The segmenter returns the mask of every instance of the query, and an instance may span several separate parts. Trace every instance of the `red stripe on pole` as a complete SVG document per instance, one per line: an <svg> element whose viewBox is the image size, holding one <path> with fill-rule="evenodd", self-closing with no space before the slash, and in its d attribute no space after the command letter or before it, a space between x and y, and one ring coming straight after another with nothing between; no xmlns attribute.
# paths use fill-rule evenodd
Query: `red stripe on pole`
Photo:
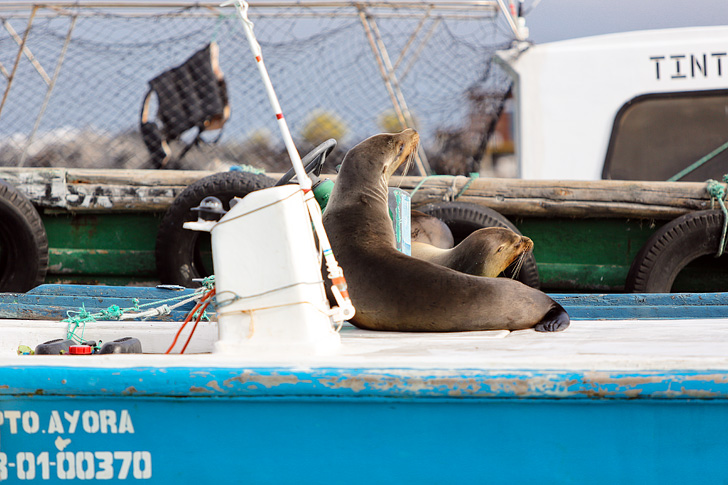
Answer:
<svg viewBox="0 0 728 485"><path fill-rule="evenodd" d="M255 58L257 62L261 62L262 61L262 57L260 56L256 56Z"/></svg>
<svg viewBox="0 0 728 485"><path fill-rule="evenodd" d="M276 118L279 120L283 118L283 114L282 113L278 113L277 115L276 113Z"/></svg>

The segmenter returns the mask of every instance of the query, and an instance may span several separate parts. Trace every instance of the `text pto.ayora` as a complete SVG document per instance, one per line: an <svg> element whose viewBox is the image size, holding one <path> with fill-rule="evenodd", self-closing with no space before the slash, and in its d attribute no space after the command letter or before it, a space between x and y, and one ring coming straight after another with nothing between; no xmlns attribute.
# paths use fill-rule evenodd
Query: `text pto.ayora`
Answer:
<svg viewBox="0 0 728 485"><path fill-rule="evenodd" d="M49 415L42 418L36 411L28 411L6 410L0 413L0 427L4 427L12 434L24 433L29 434L42 433L73 434L81 430L86 433L119 434L134 433L134 428L130 414L126 409L118 412L114 410L96 410L51 411Z"/></svg>

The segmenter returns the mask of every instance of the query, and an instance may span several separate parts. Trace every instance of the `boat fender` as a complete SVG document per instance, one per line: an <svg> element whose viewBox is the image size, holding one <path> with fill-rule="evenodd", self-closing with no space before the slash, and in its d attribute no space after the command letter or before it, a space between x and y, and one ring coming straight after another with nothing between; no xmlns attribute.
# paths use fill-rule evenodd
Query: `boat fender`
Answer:
<svg viewBox="0 0 728 485"><path fill-rule="evenodd" d="M676 218L655 231L638 253L632 263L625 284L625 291L639 293L669 293L678 274L690 263L700 257L719 254L719 249L724 221L724 216L720 210L709 210L692 212Z"/></svg>
<svg viewBox="0 0 728 485"><path fill-rule="evenodd" d="M142 353L142 346L140 341L138 338L128 337L124 337L104 344L100 349L99 354L108 354L131 353Z"/></svg>
<svg viewBox="0 0 728 485"><path fill-rule="evenodd" d="M486 227L504 227L514 231L517 235L522 235L515 225L495 210L475 204L464 202L452 201L446 202L433 203L417 207L417 210L429 215L436 217L445 223L450 229L454 238L454 242L456 245L474 231ZM540 283L537 265L533 254L529 253L523 261L523 265L515 279L534 288L540 288ZM510 268L504 272L506 277L513 278L512 269Z"/></svg>
<svg viewBox="0 0 728 485"><path fill-rule="evenodd" d="M25 292L43 283L48 267L48 241L41 217L31 202L18 190L4 181L0 179L0 292Z"/></svg>

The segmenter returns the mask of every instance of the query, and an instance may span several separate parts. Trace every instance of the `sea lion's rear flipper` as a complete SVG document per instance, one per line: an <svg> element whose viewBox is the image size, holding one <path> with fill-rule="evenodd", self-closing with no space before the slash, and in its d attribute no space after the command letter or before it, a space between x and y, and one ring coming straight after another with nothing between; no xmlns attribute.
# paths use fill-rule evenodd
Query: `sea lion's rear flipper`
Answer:
<svg viewBox="0 0 728 485"><path fill-rule="evenodd" d="M541 332L555 332L564 330L570 325L570 318L568 314L560 304L554 302L550 310L547 312L539 323L535 325L534 330Z"/></svg>

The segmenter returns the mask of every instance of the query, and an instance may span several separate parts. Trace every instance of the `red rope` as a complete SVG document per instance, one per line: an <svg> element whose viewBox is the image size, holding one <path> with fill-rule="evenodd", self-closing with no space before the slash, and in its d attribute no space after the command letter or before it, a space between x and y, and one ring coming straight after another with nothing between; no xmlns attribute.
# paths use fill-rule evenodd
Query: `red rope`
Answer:
<svg viewBox="0 0 728 485"><path fill-rule="evenodd" d="M215 293L215 289L213 289L206 293L189 313L181 326L177 332L174 339L172 343L165 353L165 354L169 354L174 347L182 331L190 320L200 307L204 305L205 309L210 302L212 297ZM195 323L195 328L201 317L203 313L201 311ZM190 338L195 329L194 327L190 337ZM189 337L187 342L189 344ZM186 349L187 344L185 344ZM184 347L183 350L184 353Z"/></svg>

